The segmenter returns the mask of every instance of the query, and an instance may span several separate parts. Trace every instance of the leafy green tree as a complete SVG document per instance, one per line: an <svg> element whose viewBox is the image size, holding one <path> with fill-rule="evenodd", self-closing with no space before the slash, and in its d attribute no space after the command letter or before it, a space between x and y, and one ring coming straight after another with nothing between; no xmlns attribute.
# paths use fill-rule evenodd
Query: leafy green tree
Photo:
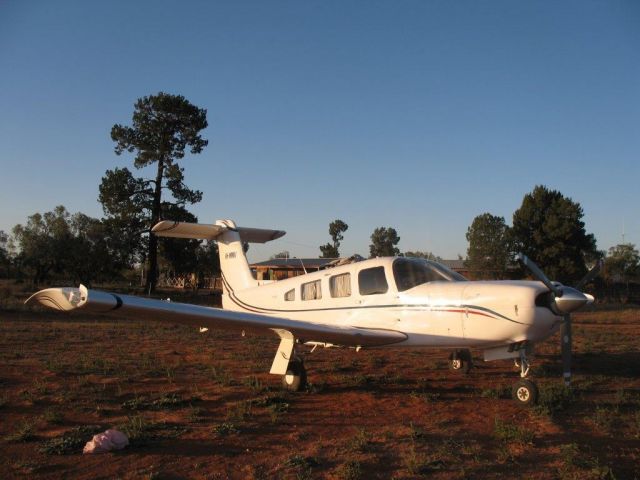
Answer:
<svg viewBox="0 0 640 480"><path fill-rule="evenodd" d="M434 261L439 262L443 260L441 257L436 255L431 252L425 251L408 251L403 254L406 257L410 257L421 258Z"/></svg>
<svg viewBox="0 0 640 480"><path fill-rule="evenodd" d="M640 275L640 255L634 244L628 243L620 244L610 248L607 256L605 259L605 267L606 275L610 280L627 282L631 278Z"/></svg>
<svg viewBox="0 0 640 480"><path fill-rule="evenodd" d="M64 206L58 206L53 211L42 214L38 213L28 217L26 225L17 224L13 230L14 239L17 244L18 253L16 261L26 275L29 275L34 284L39 284L55 275L89 285L98 278L112 277L117 274L105 238L103 224L98 220L79 213L71 215Z"/></svg>
<svg viewBox="0 0 640 480"><path fill-rule="evenodd" d="M329 232L332 239L332 243L328 243L319 247L322 253L320 258L340 258L339 250L340 244L344 237L342 233L348 229L348 225L340 219L337 219L329 224Z"/></svg>
<svg viewBox="0 0 640 480"><path fill-rule="evenodd" d="M134 177L130 170L126 168L116 168L106 172L99 187L99 200L102 205L105 216L104 221L107 235L118 261L131 266L138 262L142 263L147 254L148 248L148 237L142 235L149 232L152 190L144 179Z"/></svg>
<svg viewBox="0 0 640 480"><path fill-rule="evenodd" d="M159 264L163 266L165 270L169 270L177 274L182 274L195 273L198 265L198 252L202 242L195 239L167 238L158 238L159 252L160 253ZM163 202L162 209L162 217L171 219L177 221L195 223L197 222L197 218L183 207L178 205L168 204Z"/></svg>
<svg viewBox="0 0 640 480"><path fill-rule="evenodd" d="M69 214L64 206L58 206L53 211L43 214L37 213L28 217L26 225L19 224L14 227L12 232L19 252L17 262L21 268L31 279L34 284L39 284L49 278L50 274L55 271L60 271L66 248L70 243L71 235L68 223Z"/></svg>
<svg viewBox="0 0 640 480"><path fill-rule="evenodd" d="M389 256L397 256L400 252L396 246L399 242L400 238L397 234L396 230L390 227L377 227L371 236L370 253L370 258Z"/></svg>
<svg viewBox="0 0 640 480"><path fill-rule="evenodd" d="M209 142L201 137L200 132L207 127L206 110L194 106L182 96L160 93L139 99L136 103L132 120L132 126L114 125L111 131L111 139L116 142L115 153L119 155L126 151L131 153L135 152L134 165L138 170L155 164L155 179L136 178L127 168L108 170L102 180L99 198L106 216L113 224L123 228L124 246L132 247L131 256L145 257L148 262L147 289L154 290L157 280L158 238L150 233L150 229L174 206L181 207L201 201L202 193L188 188L184 183L184 170L176 162L183 158L188 146L192 154L199 154ZM146 246L142 240L134 245L134 239L146 232ZM168 191L173 201L163 200L163 191ZM146 254L140 255L141 249L146 249Z"/></svg>
<svg viewBox="0 0 640 480"><path fill-rule="evenodd" d="M90 217L82 213L76 213L71 216L68 222L71 235L70 242L67 249L67 254L62 265L64 275L75 283L81 282L89 286L95 281L116 278L120 276L120 270L128 266L120 261L112 254L105 224L101 220Z"/></svg>
<svg viewBox="0 0 640 480"><path fill-rule="evenodd" d="M221 272L220 265L219 254L217 242L213 241L208 241L202 243L196 252L196 258L197 262L196 269L198 276L202 279L206 276L218 276Z"/></svg>
<svg viewBox="0 0 640 480"><path fill-rule="evenodd" d="M513 255L510 229L505 223L505 218L485 213L475 217L468 229L466 235L469 245L467 253L466 267L473 271L476 278L493 279L502 279L506 277L507 268Z"/></svg>
<svg viewBox="0 0 640 480"><path fill-rule="evenodd" d="M521 207L514 212L512 229L514 242L514 250L523 252L540 266L549 278L568 284L572 284L579 280L587 271L585 263L597 258L599 254L593 234L587 234L582 220L583 210L579 203L565 197L558 191L548 189L544 186L539 185L530 193L524 196Z"/></svg>
<svg viewBox="0 0 640 480"><path fill-rule="evenodd" d="M285 250L275 254L270 257L272 259L286 259L291 258L289 251L287 251Z"/></svg>

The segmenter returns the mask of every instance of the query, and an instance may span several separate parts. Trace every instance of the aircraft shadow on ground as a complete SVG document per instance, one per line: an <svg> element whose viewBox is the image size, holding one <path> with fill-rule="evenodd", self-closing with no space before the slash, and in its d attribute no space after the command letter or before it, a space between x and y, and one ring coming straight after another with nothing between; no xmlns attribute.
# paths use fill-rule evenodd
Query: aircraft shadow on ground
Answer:
<svg viewBox="0 0 640 480"><path fill-rule="evenodd" d="M640 377L640 352L595 352L593 353L574 353L572 356L572 363L571 370L574 375L583 375L587 376L600 375L609 377L634 378ZM559 355L538 355L533 363L533 371L535 377L550 378L562 376L562 364Z"/></svg>
<svg viewBox="0 0 640 480"><path fill-rule="evenodd" d="M615 353L603 352L601 353L590 353L574 355L575 372L587 375L598 375L618 377L632 377L636 378L640 376L640 352L625 352Z"/></svg>

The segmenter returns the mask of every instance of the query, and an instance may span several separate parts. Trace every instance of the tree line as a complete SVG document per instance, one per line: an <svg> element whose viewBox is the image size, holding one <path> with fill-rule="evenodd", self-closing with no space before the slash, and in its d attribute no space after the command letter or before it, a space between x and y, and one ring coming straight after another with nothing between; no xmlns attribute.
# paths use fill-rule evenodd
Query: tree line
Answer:
<svg viewBox="0 0 640 480"><path fill-rule="evenodd" d="M640 255L634 244L622 243L610 248L608 252L598 250L594 235L586 232L583 220L583 210L580 204L564 196L561 192L539 185L524 197L521 206L513 213L512 226L507 225L504 218L487 212L476 216L468 228L466 235L468 245L465 268L474 279L498 279L521 278L527 274L522 266L515 262L516 254L521 252L534 260L550 278L569 285L577 283L597 262L603 261L604 269L602 277L609 288L608 295L623 299L630 296L632 283L636 284L636 293L640 295ZM400 255L398 245L400 238L395 229L390 227L378 227L371 236L370 257ZM329 225L329 231L332 241L320 247L323 257L340 257L338 247L348 226L343 220L336 220ZM430 252L406 251L402 255L438 261L443 259ZM600 291L605 290L601 284Z"/></svg>
<svg viewBox="0 0 640 480"><path fill-rule="evenodd" d="M200 134L207 127L206 110L193 105L182 96L162 92L136 100L131 125L116 124L110 129L116 155L134 153L133 166L138 170L151 166L154 172L152 179L137 176L127 168L116 168L106 171L101 180L98 199L102 206L105 218L95 219L81 213L70 214L64 206L56 206L53 211L30 216L25 224L15 225L11 235L0 233L0 264L4 274L39 284L58 276L88 284L130 277L136 266L145 271L146 288L151 291L156 287L159 264L177 273L214 272L219 264L216 244L191 240L159 239L150 233L151 228L162 218L196 223L197 219L186 207L201 201L202 192L188 188L184 181L184 170L179 163L186 153L199 154L209 143Z"/></svg>
<svg viewBox="0 0 640 480"><path fill-rule="evenodd" d="M613 246L606 252L597 249L595 236L586 232L581 205L561 193L540 185L524 196L521 206L514 212L511 226L506 225L505 218L486 213L476 216L465 235L469 243L466 264L477 278L494 279L509 278L510 273L517 275L523 274L513 262L514 252L521 252L535 260L550 278L570 285L575 283L586 274L587 270L599 261L603 261L604 267L602 277L608 284L624 285L628 295L631 281L640 282L640 255L634 244L624 243Z"/></svg>
<svg viewBox="0 0 640 480"><path fill-rule="evenodd" d="M137 170L152 166L154 174L151 179L138 176L126 167L107 170L100 181L98 198L105 216L99 220L80 213L71 213L63 206L57 206L52 211L31 215L24 224L15 225L10 235L0 230L0 275L41 284L56 278L91 284L113 280L133 279L143 269L146 288L151 292L157 284L159 267L180 274L212 275L220 270L216 242L160 238L150 234L151 227L162 219L198 222L187 206L202 201L203 193L187 187L181 162L187 153L200 154L209 142L200 133L207 127L206 110L193 105L182 96L162 92L136 100L130 125L115 124L110 131L116 155L133 154L133 166ZM467 230L468 249L465 264L476 278L502 279L514 274L513 253L522 252L537 262L550 278L570 284L583 276L589 266L601 258L605 258L607 278L628 284L640 277L640 257L634 244L618 244L605 253L597 249L595 237L585 231L582 206L559 192L540 185L524 196L521 206L514 212L511 226L506 225L505 218L486 213L476 216ZM437 260L442 259L429 251L400 252L398 231L391 227L378 227L372 232L369 257L402 255ZM329 224L330 241L319 247L321 258L339 258L341 241L349 227L343 220L337 219ZM288 251L277 255L288 257Z"/></svg>

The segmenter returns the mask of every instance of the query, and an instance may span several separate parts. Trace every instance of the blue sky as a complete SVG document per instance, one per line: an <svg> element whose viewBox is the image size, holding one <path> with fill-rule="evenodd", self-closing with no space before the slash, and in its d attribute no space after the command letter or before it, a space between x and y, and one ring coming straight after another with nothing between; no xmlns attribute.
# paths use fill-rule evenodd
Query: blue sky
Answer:
<svg viewBox="0 0 640 480"><path fill-rule="evenodd" d="M230 217L243 226L284 228L289 234L277 243L251 248L251 260L261 260L282 249L306 258L319 255L318 245L329 240L328 224L337 217L349 224L341 252L367 254L371 231L380 225L397 228L401 250L429 250L448 259L467 252L466 229L476 215L487 212L510 219L525 195L540 183L557 190L583 205L587 231L595 234L600 250L621 242L624 224L625 240L640 245L640 3L612 1L410 1L102 2L4 1L0 6L0 228L7 231L33 213L51 210L58 204L99 218L98 185L106 169L132 165L132 156L115 156L109 133L114 123L130 124L135 99L161 91L180 94L208 111L208 146L202 154L183 159L188 186L204 191L203 201L192 209L203 223Z"/></svg>

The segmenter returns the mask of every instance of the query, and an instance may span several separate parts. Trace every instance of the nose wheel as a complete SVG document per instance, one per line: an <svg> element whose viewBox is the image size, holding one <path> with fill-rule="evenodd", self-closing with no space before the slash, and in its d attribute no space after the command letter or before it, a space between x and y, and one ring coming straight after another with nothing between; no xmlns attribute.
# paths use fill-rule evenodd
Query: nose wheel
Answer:
<svg viewBox="0 0 640 480"><path fill-rule="evenodd" d="M519 362L516 362L516 366L520 367L521 371L520 375L521 379L512 386L512 398L521 406L531 406L536 404L538 399L538 389L535 383L530 380L526 379L530 369L530 364L526 357L526 350L520 350L520 358Z"/></svg>
<svg viewBox="0 0 640 480"><path fill-rule="evenodd" d="M522 379L515 383L512 389L512 396L515 401L521 406L531 406L536 404L538 399L538 389L535 383L526 379Z"/></svg>

